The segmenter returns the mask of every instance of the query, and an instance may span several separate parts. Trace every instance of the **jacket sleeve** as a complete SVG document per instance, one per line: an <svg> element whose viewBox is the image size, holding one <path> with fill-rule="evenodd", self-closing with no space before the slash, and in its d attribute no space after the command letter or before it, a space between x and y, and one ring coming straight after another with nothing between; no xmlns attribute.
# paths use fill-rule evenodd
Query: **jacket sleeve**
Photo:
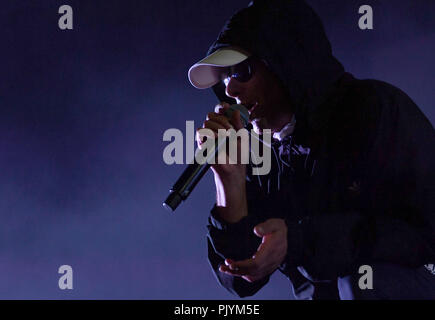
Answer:
<svg viewBox="0 0 435 320"><path fill-rule="evenodd" d="M358 144L365 153L361 158L361 165L363 176L360 187L365 206L362 210L346 212L330 212L295 221L287 219L289 252L284 263L288 266L296 266L316 280L329 279L355 272L360 265L375 262L383 262L415 267L435 261L435 205L435 178L433 165L435 164L435 136L433 127L409 97L401 91L387 87L392 92L386 99L376 98L352 111L358 122L349 122L356 124L355 133L343 133L352 140L361 139ZM371 125L373 118L375 125Z"/></svg>
<svg viewBox="0 0 435 320"><path fill-rule="evenodd" d="M208 246L208 259L214 273L219 283L230 292L240 297L252 296L268 282L268 277L253 283L250 283L241 278L225 274L219 271L219 266L224 263L225 258L233 259L237 261L246 259L251 257L259 245L259 241L251 235L254 224L251 218L246 218L241 221L224 229L217 229L211 221L208 227L209 233L207 238ZM214 218L209 219L214 221Z"/></svg>
<svg viewBox="0 0 435 320"><path fill-rule="evenodd" d="M208 247L208 259L214 273L219 283L230 292L240 297L252 296L262 288L269 280L270 276L251 283L239 277L235 277L219 272L219 266L228 258L238 261L250 258L256 251L261 242L261 238L257 237L253 231L254 227L267 219L267 211L265 207L265 203L262 198L264 196L260 189L248 179L246 186L248 205L248 215L236 223L229 224L220 219L217 213L216 206L214 206L209 217L207 241Z"/></svg>

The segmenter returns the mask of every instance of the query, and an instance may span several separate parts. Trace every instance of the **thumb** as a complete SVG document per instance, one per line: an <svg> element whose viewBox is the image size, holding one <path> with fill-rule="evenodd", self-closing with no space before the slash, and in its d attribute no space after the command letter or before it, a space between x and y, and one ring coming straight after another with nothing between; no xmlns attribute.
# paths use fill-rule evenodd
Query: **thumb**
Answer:
<svg viewBox="0 0 435 320"><path fill-rule="evenodd" d="M265 223L261 223L254 227L254 233L259 237L263 237L266 233L267 235L267 226L265 230Z"/></svg>
<svg viewBox="0 0 435 320"><path fill-rule="evenodd" d="M270 219L266 221L262 223L261 223L254 227L254 232L257 236L262 237L266 235L274 232L278 230L279 230L280 224L280 223L279 219Z"/></svg>

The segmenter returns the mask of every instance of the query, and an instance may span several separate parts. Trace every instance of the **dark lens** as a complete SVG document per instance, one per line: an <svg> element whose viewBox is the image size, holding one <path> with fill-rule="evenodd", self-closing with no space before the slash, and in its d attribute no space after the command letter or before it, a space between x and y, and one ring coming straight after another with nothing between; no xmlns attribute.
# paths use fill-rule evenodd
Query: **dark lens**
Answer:
<svg viewBox="0 0 435 320"><path fill-rule="evenodd" d="M239 81L242 82L246 82L250 80L252 74L252 70L249 59L246 60L232 67L231 68L231 77L233 77Z"/></svg>

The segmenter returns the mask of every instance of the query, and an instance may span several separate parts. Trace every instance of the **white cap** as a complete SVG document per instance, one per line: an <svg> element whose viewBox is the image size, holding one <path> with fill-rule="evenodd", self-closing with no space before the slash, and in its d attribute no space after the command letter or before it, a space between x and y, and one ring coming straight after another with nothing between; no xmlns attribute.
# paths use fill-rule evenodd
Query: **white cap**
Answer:
<svg viewBox="0 0 435 320"><path fill-rule="evenodd" d="M205 89L213 86L221 80L221 68L235 65L245 60L249 57L249 54L241 49L233 47L226 47L217 50L205 58L196 63L189 69L188 74L189 80L193 86L199 89Z"/></svg>

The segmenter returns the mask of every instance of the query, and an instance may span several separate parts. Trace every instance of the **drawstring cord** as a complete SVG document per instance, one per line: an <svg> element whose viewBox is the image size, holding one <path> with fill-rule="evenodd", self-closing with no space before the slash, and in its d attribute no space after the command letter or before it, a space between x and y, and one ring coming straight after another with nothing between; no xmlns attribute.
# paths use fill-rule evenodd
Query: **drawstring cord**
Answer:
<svg viewBox="0 0 435 320"><path fill-rule="evenodd" d="M279 160L280 158L276 153L276 151L274 147L272 145L265 142L262 139L255 135L252 135L252 133L248 131L250 136L253 137L262 143L266 146L272 149L272 150L274 154L275 160L278 166L278 190L280 190L280 178L283 170L281 169L281 165ZM257 162L255 154L251 148L251 153L255 159L255 162ZM270 192L270 178L268 181L268 195ZM260 179L258 175L257 176L260 187L262 187L261 179Z"/></svg>

